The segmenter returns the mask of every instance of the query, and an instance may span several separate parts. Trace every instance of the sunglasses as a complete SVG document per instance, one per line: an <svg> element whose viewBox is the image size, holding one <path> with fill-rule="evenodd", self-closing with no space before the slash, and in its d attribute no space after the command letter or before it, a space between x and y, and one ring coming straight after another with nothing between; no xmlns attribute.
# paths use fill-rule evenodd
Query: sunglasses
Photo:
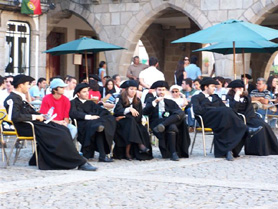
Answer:
<svg viewBox="0 0 278 209"><path fill-rule="evenodd" d="M172 93L178 93L180 91L172 91Z"/></svg>

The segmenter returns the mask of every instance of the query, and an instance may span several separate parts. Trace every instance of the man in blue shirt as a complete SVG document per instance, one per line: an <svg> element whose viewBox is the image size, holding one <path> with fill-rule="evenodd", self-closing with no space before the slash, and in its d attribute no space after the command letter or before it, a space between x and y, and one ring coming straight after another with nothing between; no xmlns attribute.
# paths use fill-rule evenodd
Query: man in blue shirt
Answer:
<svg viewBox="0 0 278 209"><path fill-rule="evenodd" d="M37 100L42 100L42 99L45 95L46 82L46 79L44 78L39 78L37 83L38 84L30 88L29 92L31 97L32 101Z"/></svg>
<svg viewBox="0 0 278 209"><path fill-rule="evenodd" d="M190 66L189 64L186 68L185 66L186 78L192 78L190 79L194 80L198 78L201 79L201 72L200 68L196 65L198 59L197 58L195 55L192 55L190 61Z"/></svg>

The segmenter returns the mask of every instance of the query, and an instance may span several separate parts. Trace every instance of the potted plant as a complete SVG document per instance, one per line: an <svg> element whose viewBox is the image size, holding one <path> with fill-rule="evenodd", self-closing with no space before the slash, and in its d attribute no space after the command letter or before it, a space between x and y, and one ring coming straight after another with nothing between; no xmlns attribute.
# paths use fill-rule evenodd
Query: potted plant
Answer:
<svg viewBox="0 0 278 209"><path fill-rule="evenodd" d="M209 58L207 57L205 57L203 61L205 67L208 67L209 65Z"/></svg>

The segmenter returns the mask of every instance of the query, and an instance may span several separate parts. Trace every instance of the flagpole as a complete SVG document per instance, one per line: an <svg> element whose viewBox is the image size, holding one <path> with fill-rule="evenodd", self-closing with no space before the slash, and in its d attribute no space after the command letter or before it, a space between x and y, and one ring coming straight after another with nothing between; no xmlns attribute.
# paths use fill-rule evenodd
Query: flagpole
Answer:
<svg viewBox="0 0 278 209"><path fill-rule="evenodd" d="M35 23L36 32L35 43L36 41L35 52L35 80L38 80L39 65L39 16L37 15L35 16L33 16L34 23Z"/></svg>
<svg viewBox="0 0 278 209"><path fill-rule="evenodd" d="M233 63L234 75L234 79L236 79L236 71L235 58L235 41L233 41Z"/></svg>

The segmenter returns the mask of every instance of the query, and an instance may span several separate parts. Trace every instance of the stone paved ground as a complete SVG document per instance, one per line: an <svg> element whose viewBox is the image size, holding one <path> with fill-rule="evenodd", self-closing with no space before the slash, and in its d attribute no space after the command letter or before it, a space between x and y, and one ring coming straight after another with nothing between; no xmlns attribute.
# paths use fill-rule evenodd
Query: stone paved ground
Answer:
<svg viewBox="0 0 278 209"><path fill-rule="evenodd" d="M117 160L111 164L99 163L95 159L90 162L100 169L96 172L88 172L75 170L47 171L41 171L26 165L31 152L30 145L23 149L16 164L7 168L0 167L0 208L82 208L157 208L161 209L168 208L262 208L278 209L278 156L259 157L255 156L246 156L241 152L241 157L232 162L219 158L215 158L208 152L212 137L207 135L207 148L208 156L204 157L202 153L201 137L198 137L192 156L188 159L183 159L178 162L173 162L169 160L161 159L158 149L154 148L155 159L148 161L135 161Z"/></svg>

